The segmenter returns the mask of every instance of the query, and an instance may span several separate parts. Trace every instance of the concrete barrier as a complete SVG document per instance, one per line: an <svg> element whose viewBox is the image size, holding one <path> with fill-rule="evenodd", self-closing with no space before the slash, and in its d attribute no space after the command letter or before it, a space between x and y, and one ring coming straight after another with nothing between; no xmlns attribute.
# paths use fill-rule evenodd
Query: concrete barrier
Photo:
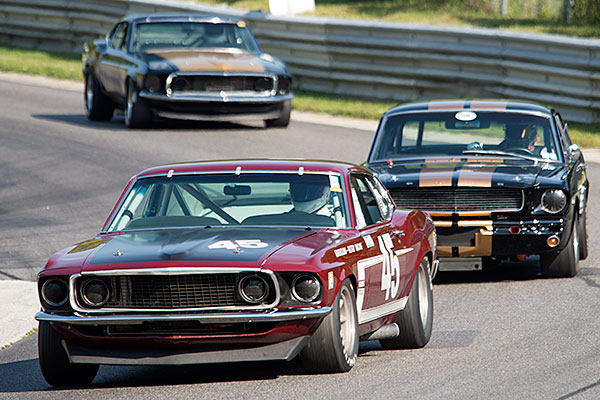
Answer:
<svg viewBox="0 0 600 400"><path fill-rule="evenodd" d="M183 2L146 0L0 0L0 43L24 47L79 52L85 40L104 35L119 17L131 14L175 12L209 13L242 17L249 22L263 49L284 60L294 75L296 88L373 99L407 101L440 98L482 97L491 98L511 98L535 101L558 107L568 120L582 122L600 122L600 40L577 39L553 35L533 34L477 28L449 27L311 17L276 17L269 14Z"/></svg>

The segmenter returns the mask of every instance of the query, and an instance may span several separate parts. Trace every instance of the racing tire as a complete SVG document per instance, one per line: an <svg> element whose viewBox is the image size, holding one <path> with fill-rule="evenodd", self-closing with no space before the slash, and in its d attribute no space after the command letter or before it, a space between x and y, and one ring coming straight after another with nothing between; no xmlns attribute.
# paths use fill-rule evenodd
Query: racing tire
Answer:
<svg viewBox="0 0 600 400"><path fill-rule="evenodd" d="M107 96L102 91L99 83L95 77L93 72L91 70L85 75L84 96L84 100L86 115L89 120L94 121L110 121L113 115L115 107L115 103Z"/></svg>
<svg viewBox="0 0 600 400"><path fill-rule="evenodd" d="M388 339L381 339L380 343L384 349L398 349L421 348L425 346L431 338L433 322L433 294L430 274L429 269L429 260L426 256L421 262L416 273L406 306L399 316L397 322L399 329L399 337Z"/></svg>
<svg viewBox="0 0 600 400"><path fill-rule="evenodd" d="M580 247L579 242L579 230L578 223L579 219L575 217L568 243L564 249L560 251L555 251L547 253L542 253L540 256L540 263L543 277L554 277L558 278L573 277L578 273L579 267L579 251Z"/></svg>
<svg viewBox="0 0 600 400"><path fill-rule="evenodd" d="M578 230L579 257L579 260L583 260L587 259L589 253L588 248L588 241L587 210L586 206L583 212L580 216L579 215L577 228Z"/></svg>
<svg viewBox="0 0 600 400"><path fill-rule="evenodd" d="M291 100L286 100L283 104L282 112L281 112L280 116L276 119L265 120L266 127L286 127L289 125L291 114Z"/></svg>
<svg viewBox="0 0 600 400"><path fill-rule="evenodd" d="M139 93L135 85L132 81L129 81L127 85L126 104L125 103L124 117L126 128L132 129L145 128L150 124L152 117L152 112L149 106L145 100L139 97Z"/></svg>
<svg viewBox="0 0 600 400"><path fill-rule="evenodd" d="M356 300L353 288L349 280L345 280L342 285L334 301L331 312L325 317L305 348L301 351L301 358L304 368L307 372L322 373L327 372L332 373L349 371L353 366L357 358L359 345L358 318L356 307Z"/></svg>
<svg viewBox="0 0 600 400"><path fill-rule="evenodd" d="M85 364L75 364L70 362L61 342L61 338L51 324L45 321L39 322L38 339L38 351L40 367L43 375L48 384L57 387L64 387L85 386L90 385L99 370L99 365Z"/></svg>

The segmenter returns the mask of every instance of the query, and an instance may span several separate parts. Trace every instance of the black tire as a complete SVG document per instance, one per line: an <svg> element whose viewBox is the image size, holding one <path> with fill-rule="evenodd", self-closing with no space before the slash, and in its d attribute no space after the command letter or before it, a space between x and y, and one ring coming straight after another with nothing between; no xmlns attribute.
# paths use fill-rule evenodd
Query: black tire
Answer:
<svg viewBox="0 0 600 400"><path fill-rule="evenodd" d="M127 85L126 104L124 113L126 126L131 129L144 128L150 124L152 117L151 109L145 100L139 97L137 88L134 83L130 80Z"/></svg>
<svg viewBox="0 0 600 400"><path fill-rule="evenodd" d="M588 250L588 244L587 209L587 205L583 212L578 219L578 226L577 224L578 232L579 254L579 260L583 260L587 259L589 251Z"/></svg>
<svg viewBox="0 0 600 400"><path fill-rule="evenodd" d="M291 100L286 100L283 104L282 112L281 112L280 116L276 119L265 120L266 126L269 127L286 127L289 125L291 114Z"/></svg>
<svg viewBox="0 0 600 400"><path fill-rule="evenodd" d="M318 329L313 335L307 346L301 353L302 364L307 372L345 372L350 370L355 363L358 353L359 342L358 329L358 318L354 291L350 282L345 279L334 301L331 313L325 317Z"/></svg>
<svg viewBox="0 0 600 400"><path fill-rule="evenodd" d="M540 261L543 277L574 277L577 273L579 269L579 237L578 218L575 217L572 228L572 231L567 244L563 250L554 252L544 253L540 254Z"/></svg>
<svg viewBox="0 0 600 400"><path fill-rule="evenodd" d="M94 75L93 71L89 70L85 76L84 99L85 109L87 118L92 121L109 121L113 115L115 107L115 103L107 96L103 93L97 80Z"/></svg>
<svg viewBox="0 0 600 400"><path fill-rule="evenodd" d="M91 384L99 369L99 365L79 364L74 364L70 362L66 353L62 346L61 339L57 332L49 322L42 321L39 323L38 338L38 349L39 361L42 373L47 383L53 386L60 387L85 386Z"/></svg>
<svg viewBox="0 0 600 400"><path fill-rule="evenodd" d="M413 283L405 309L400 314L397 321L400 329L399 337L391 339L380 340L382 347L386 349L422 348L429 342L432 333L433 319L433 296L429 268L429 262L428 258L424 258L420 264L415 277Z"/></svg>

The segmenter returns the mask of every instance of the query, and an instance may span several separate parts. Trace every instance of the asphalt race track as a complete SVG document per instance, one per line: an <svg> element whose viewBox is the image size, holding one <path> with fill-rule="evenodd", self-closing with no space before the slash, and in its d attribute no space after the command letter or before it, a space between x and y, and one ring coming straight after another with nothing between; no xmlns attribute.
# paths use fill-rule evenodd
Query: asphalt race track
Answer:
<svg viewBox="0 0 600 400"><path fill-rule="evenodd" d="M0 351L0 398L83 398L107 399L120 398L297 399L600 399L600 267L597 262L600 251L600 206L600 164L590 164L591 196L589 213L590 257L582 263L579 275L572 279L541 279L535 258L522 263L506 264L490 271L473 273L445 273L434 284L435 309L433 338L427 347L417 350L383 351L376 341L361 343L361 354L354 369L347 374L307 375L297 362L174 367L102 367L91 388L60 390L50 388L43 379L37 363L37 335L30 336ZM0 279L32 280L53 251L95 235L124 185L135 172L157 164L180 161L250 157L298 157L363 162L373 132L321 124L293 121L288 129L264 129L259 125L160 122L149 131L127 131L118 117L109 123L89 123L83 115L82 92L44 87L0 77Z"/></svg>

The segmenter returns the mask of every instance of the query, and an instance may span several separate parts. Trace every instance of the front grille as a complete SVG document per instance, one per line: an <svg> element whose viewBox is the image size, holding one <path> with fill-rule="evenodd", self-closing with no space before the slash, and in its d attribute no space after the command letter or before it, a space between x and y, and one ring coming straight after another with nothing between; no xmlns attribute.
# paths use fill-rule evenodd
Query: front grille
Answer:
<svg viewBox="0 0 600 400"><path fill-rule="evenodd" d="M231 92L251 96L268 95L275 89L275 80L270 76L232 76L210 75L178 75L172 77L167 86L167 91L171 96L176 95L192 95L196 94L217 95L223 92Z"/></svg>
<svg viewBox="0 0 600 400"><path fill-rule="evenodd" d="M503 188L483 188L461 187L443 187L439 188L427 188L393 189L390 192L398 208L407 209L416 209L434 212L458 213L463 212L491 212L496 211L513 212L520 211L523 206L523 193L521 189Z"/></svg>
<svg viewBox="0 0 600 400"><path fill-rule="evenodd" d="M140 275L104 276L94 278L100 278L108 285L110 294L108 301L99 309L148 309L159 310L182 309L214 308L235 306L240 307L249 305L238 293L238 284L241 278L249 273L213 273L209 274ZM275 301L276 293L271 278L265 274L261 274L269 285L269 294L262 304L269 304ZM82 277L77 287L79 307L90 308L85 306L80 292L86 279Z"/></svg>

